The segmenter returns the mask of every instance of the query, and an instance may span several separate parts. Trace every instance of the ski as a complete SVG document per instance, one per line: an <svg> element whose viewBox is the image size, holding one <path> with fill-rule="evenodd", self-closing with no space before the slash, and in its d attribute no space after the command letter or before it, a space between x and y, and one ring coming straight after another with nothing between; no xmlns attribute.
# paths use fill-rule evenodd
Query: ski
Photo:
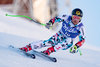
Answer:
<svg viewBox="0 0 100 67"><path fill-rule="evenodd" d="M35 56L43 57L41 58L49 60L53 62L57 62L57 59L54 57L49 56L41 52L34 50L32 50L28 52L23 51L18 48L17 48L12 45L8 46L19 53L20 52L26 55L26 56L31 58L34 59L37 57Z"/></svg>
<svg viewBox="0 0 100 67"><path fill-rule="evenodd" d="M49 60L53 62L57 62L57 59L54 57L52 57L41 52L34 50L33 51L32 49L31 54L34 54L45 59Z"/></svg>
<svg viewBox="0 0 100 67"><path fill-rule="evenodd" d="M12 51L16 51L21 54L22 53L26 56L31 58L34 59L36 58L34 54L30 54L24 51L19 49L19 48L14 47L13 45L9 45L10 48L14 50Z"/></svg>

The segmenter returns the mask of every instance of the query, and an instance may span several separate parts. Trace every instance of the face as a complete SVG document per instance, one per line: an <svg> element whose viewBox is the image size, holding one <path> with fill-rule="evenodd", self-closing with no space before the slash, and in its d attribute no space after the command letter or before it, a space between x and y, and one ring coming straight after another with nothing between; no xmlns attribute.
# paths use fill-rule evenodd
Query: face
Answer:
<svg viewBox="0 0 100 67"><path fill-rule="evenodd" d="M81 19L81 17L74 15L72 15L72 23L75 25L77 25Z"/></svg>

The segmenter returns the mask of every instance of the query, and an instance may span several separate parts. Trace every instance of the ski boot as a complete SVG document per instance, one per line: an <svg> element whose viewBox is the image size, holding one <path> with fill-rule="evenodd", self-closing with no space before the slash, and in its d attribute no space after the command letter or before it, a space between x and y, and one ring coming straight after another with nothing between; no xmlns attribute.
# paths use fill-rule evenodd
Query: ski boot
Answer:
<svg viewBox="0 0 100 67"><path fill-rule="evenodd" d="M19 48L19 49L24 51L27 52L31 50L32 50L32 48L30 44L28 45L24 46L26 47Z"/></svg>
<svg viewBox="0 0 100 67"><path fill-rule="evenodd" d="M49 55L53 52L55 52L53 45L52 47L47 48L49 49L43 51L42 53L47 54L45 55Z"/></svg>

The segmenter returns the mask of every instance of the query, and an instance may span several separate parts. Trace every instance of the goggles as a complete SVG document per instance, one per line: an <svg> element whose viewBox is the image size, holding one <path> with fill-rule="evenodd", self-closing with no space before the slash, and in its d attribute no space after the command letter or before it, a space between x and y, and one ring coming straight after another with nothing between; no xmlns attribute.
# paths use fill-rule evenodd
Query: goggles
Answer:
<svg viewBox="0 0 100 67"><path fill-rule="evenodd" d="M76 19L81 20L81 17L74 15L72 15L72 18Z"/></svg>

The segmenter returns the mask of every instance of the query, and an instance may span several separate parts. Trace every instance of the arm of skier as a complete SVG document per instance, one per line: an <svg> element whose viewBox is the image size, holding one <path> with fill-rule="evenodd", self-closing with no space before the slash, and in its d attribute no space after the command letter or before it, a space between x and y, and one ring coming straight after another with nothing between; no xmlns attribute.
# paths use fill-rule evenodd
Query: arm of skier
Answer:
<svg viewBox="0 0 100 67"><path fill-rule="evenodd" d="M62 22L62 19L59 17L55 17L52 19L48 21L50 22L46 23L46 26L45 27L49 29L53 26L54 23L58 22Z"/></svg>
<svg viewBox="0 0 100 67"><path fill-rule="evenodd" d="M84 35L85 31L83 26L80 30L79 39L79 41L75 44L77 47L78 48L82 46L85 41L85 33Z"/></svg>
<svg viewBox="0 0 100 67"><path fill-rule="evenodd" d="M70 50L71 53L75 53L78 52L78 48L79 48L83 45L85 41L84 28L81 28L80 32L81 32L79 35L79 40Z"/></svg>

